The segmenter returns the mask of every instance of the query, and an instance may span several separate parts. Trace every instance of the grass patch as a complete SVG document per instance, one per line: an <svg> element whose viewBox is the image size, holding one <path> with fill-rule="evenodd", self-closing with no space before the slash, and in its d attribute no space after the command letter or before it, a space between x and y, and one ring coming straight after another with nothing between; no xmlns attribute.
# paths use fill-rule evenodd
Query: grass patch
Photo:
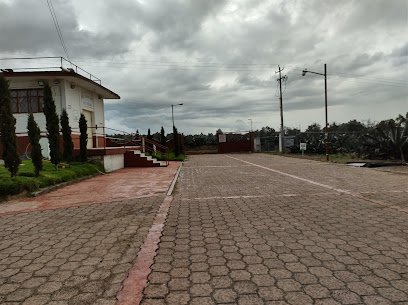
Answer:
<svg viewBox="0 0 408 305"><path fill-rule="evenodd" d="M286 157L305 159L317 161L326 162L326 155L320 154L319 155L315 154L304 154L302 157L302 154L282 154L278 152L266 152L267 154L280 155ZM333 154L329 155L329 162L335 163L344 164L348 162L353 162L362 161L362 159L357 157L353 155L337 154Z"/></svg>
<svg viewBox="0 0 408 305"><path fill-rule="evenodd" d="M49 162L43 161L43 171L41 171L39 177L35 177L34 172L34 167L30 159L20 163L19 170L17 177L10 178L10 174L4 165L0 165L0 200L5 200L10 195L16 195L25 192L31 192L39 190L39 189L65 182L74 180L86 176L98 174L98 171L104 171L103 166L99 164L74 162L71 164L71 168L59 166L59 170L55 171L54 165Z"/></svg>
<svg viewBox="0 0 408 305"><path fill-rule="evenodd" d="M182 154L180 154L177 158L174 153L175 152L170 152L169 155L169 161L183 161L185 160L185 156ZM157 154L146 152L145 151L145 155L147 155L151 156L155 158L159 161L166 161L166 160L165 156L162 156Z"/></svg>

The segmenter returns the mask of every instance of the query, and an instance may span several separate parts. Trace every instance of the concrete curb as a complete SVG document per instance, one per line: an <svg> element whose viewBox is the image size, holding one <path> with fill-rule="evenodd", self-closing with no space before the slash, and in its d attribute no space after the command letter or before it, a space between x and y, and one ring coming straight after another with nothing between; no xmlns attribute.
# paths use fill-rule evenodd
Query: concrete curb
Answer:
<svg viewBox="0 0 408 305"><path fill-rule="evenodd" d="M182 162L179 167L177 172L168 190L167 195L167 196L171 196L172 193L176 182L178 178L180 172L183 164L183 162Z"/></svg>
<svg viewBox="0 0 408 305"><path fill-rule="evenodd" d="M38 191L30 193L29 197L37 197L43 194L46 194L58 189L62 188L66 186L74 184L98 176L103 174L95 174L97 175L92 175L79 178L75 180L64 182L59 184L44 188Z"/></svg>

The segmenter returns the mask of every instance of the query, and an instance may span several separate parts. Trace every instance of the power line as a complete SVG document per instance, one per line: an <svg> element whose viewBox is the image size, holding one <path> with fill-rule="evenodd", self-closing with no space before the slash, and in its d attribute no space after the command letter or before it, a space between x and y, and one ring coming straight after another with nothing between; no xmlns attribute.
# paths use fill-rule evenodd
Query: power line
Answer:
<svg viewBox="0 0 408 305"><path fill-rule="evenodd" d="M47 2L51 15L53 19L54 24L58 35L60 39L61 44L67 57L69 61L71 61L69 56L68 51L66 47L64 39L60 28L56 14L52 3L52 0L47 0Z"/></svg>

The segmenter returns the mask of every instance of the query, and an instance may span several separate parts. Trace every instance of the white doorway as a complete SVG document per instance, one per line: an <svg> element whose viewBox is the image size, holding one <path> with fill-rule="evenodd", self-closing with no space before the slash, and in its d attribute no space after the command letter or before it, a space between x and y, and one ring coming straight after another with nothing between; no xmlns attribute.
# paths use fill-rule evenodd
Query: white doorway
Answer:
<svg viewBox="0 0 408 305"><path fill-rule="evenodd" d="M88 140L87 144L87 148L93 148L93 128L90 128L94 126L92 117L93 117L92 112L86 110L82 110L83 113L87 122L87 126L88 126L87 130Z"/></svg>

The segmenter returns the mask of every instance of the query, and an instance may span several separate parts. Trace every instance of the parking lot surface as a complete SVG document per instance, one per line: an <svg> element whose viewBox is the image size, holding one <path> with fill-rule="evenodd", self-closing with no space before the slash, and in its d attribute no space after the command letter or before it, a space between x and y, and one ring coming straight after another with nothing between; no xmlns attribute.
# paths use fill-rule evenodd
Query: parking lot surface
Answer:
<svg viewBox="0 0 408 305"><path fill-rule="evenodd" d="M373 304L408 304L408 180L406 175L318 162L260 154L192 156L184 165L177 186L147 287L144 291L143 304Z"/></svg>
<svg viewBox="0 0 408 305"><path fill-rule="evenodd" d="M0 205L0 304L139 304L236 304L408 304L408 180L405 172L376 170L263 154L191 155L183 165L172 196L165 194L179 165L175 164L166 169L125 169L111 174L110 178L98 177L53 192L42 197Z"/></svg>

